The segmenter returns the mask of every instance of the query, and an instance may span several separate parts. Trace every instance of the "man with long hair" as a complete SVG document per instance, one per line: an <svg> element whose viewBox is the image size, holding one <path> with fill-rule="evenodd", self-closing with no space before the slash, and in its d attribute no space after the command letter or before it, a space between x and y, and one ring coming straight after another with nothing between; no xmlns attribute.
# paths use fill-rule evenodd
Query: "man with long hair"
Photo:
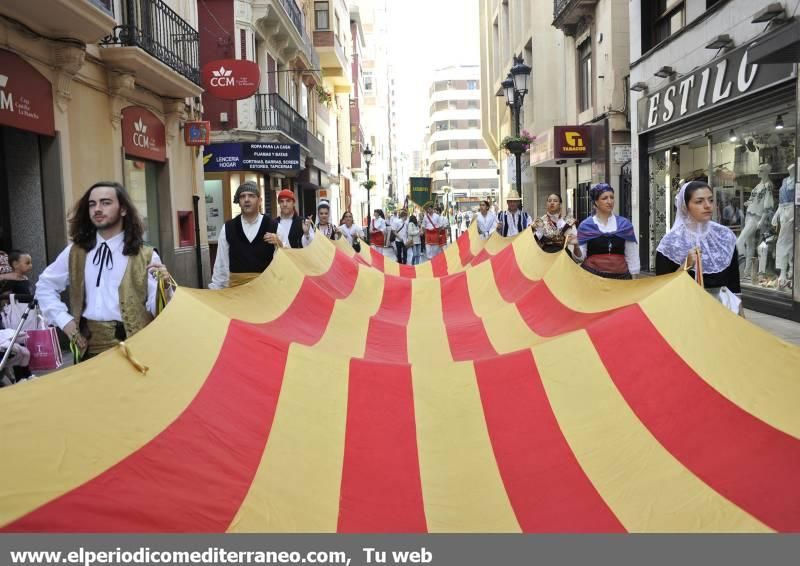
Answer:
<svg viewBox="0 0 800 566"><path fill-rule="evenodd" d="M78 346L82 361L109 349L139 331L153 319L156 313L157 276L169 276L154 248L145 245L143 239L144 227L138 212L123 186L119 183L103 181L93 184L76 204L69 220L69 236L72 241L42 273L36 287L36 296L47 320L57 325ZM63 303L59 295L69 287L70 307Z"/></svg>

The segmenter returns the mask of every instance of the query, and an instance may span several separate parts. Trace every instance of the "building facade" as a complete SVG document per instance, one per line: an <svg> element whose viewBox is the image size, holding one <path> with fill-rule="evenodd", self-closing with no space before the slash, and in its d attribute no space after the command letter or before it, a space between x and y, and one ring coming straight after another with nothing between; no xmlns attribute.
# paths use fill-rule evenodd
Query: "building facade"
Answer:
<svg viewBox="0 0 800 566"><path fill-rule="evenodd" d="M639 230L643 266L653 268L657 244L675 220L674 198L683 182L700 179L709 183L715 192L715 220L730 227L736 234L745 307L800 320L800 295L796 289L798 251L796 221L797 121L798 104L797 49L800 25L794 16L800 7L798 0L777 3L742 0L683 0L664 3L631 2L631 121L634 128L632 173L638 187L633 196L633 219Z"/></svg>
<svg viewBox="0 0 800 566"><path fill-rule="evenodd" d="M553 3L546 0L519 2L499 0L479 0L481 66L480 70L481 130L482 136L499 169L500 181L497 199L499 207L505 208L505 196L510 188L516 188L514 156L500 148L502 140L514 132L512 114L502 94L501 82L508 76L515 55L521 55L532 70L520 115L521 130L540 135L558 124L567 124L569 103L566 93L565 36L551 25L551 19L539 15L552 13ZM563 181L560 167L542 165L534 169L530 165L530 154L522 154L522 188L523 206L533 214L539 209L540 195L559 191L566 200L566 188L561 186Z"/></svg>
<svg viewBox="0 0 800 566"><path fill-rule="evenodd" d="M89 186L101 180L123 182L144 218L146 242L155 246L179 283L192 286L202 283L199 268L208 271L208 252L204 236L196 237L195 218L205 215L201 195L202 161L195 149L184 145L182 128L186 120L200 119L200 77L196 3L182 0L74 0L47 2L46 10L37 2L3 2L0 7L0 247L28 250L34 259L34 277L67 245L67 218L72 207Z"/></svg>
<svg viewBox="0 0 800 566"><path fill-rule="evenodd" d="M497 197L499 185L496 163L481 136L480 83L480 67L476 65L458 65L435 70L433 81L429 89L429 136L428 140L429 172L433 180L433 191L447 207L465 210L476 209L481 200Z"/></svg>
<svg viewBox="0 0 800 566"><path fill-rule="evenodd" d="M216 77L231 73L235 61L249 61L257 67L258 82L253 95L235 100L213 90L203 94L204 116L211 124L211 144L204 148L204 185L207 208L207 233L213 259L216 249L216 240L225 221L239 214L238 205L231 201L236 189L243 181L255 181L264 195L265 212L274 214L277 209L276 193L286 188L296 192L299 213L307 215L315 212L319 187L331 185L324 143L317 137L320 130L327 133L325 88L322 79L321 61L309 33L309 21L312 15L304 12L294 0L271 0L267 2L253 2L249 0L206 0L199 4L200 36L200 61L203 68L212 67Z"/></svg>

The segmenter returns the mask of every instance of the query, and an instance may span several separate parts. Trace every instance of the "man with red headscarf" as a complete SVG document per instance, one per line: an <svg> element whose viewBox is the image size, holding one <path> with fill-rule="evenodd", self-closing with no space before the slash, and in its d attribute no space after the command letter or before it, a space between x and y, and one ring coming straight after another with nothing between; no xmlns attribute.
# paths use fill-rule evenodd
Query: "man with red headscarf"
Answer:
<svg viewBox="0 0 800 566"><path fill-rule="evenodd" d="M295 195L291 190L285 189L278 193L278 200L280 215L276 223L276 228L273 232L265 234L263 238L264 241L277 247L290 248L298 248L307 247L313 239L314 235L312 228L313 224L310 218L301 219L295 209Z"/></svg>

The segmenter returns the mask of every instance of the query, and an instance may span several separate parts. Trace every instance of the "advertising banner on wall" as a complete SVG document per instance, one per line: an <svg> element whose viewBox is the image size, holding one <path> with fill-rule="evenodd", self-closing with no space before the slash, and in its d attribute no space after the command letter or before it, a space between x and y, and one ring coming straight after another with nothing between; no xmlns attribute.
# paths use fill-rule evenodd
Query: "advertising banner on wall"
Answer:
<svg viewBox="0 0 800 566"><path fill-rule="evenodd" d="M240 170L251 171L273 171L300 170L300 144L262 143L223 143L204 146L204 172L219 172Z"/></svg>
<svg viewBox="0 0 800 566"><path fill-rule="evenodd" d="M260 71L257 63L247 60L225 59L212 61L203 66L201 71L202 83L208 93L218 98L229 100L239 100L248 98L254 94L258 89L260 81Z"/></svg>

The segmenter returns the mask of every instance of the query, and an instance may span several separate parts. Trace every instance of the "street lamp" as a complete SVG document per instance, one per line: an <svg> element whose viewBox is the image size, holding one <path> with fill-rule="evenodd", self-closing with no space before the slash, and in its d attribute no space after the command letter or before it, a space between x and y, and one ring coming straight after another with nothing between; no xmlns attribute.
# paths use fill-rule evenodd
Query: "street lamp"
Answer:
<svg viewBox="0 0 800 566"><path fill-rule="evenodd" d="M370 183L370 174L369 169L373 153L368 144L367 145L362 152L366 165L366 174L367 180L365 186L367 190L368 222L366 234L366 240L369 245L370 242L370 234L371 218L372 212L370 198L370 192L371 188Z"/></svg>
<svg viewBox="0 0 800 566"><path fill-rule="evenodd" d="M514 136L520 138L520 113L525 96L528 92L527 82L532 70L530 66L525 64L522 55L513 57L514 63L505 80L501 82L502 92L497 96L505 96L507 105L511 108L512 116L514 123ZM511 145L508 149L516 156L516 183L518 195L522 199L521 160L521 155L523 151L523 144L519 143Z"/></svg>
<svg viewBox="0 0 800 566"><path fill-rule="evenodd" d="M446 160L443 169L446 179L446 183L443 189L445 197L444 202L445 209L448 222L448 237L450 234L449 226L450 224L450 212L449 201L450 187L449 176L451 169L451 165L448 158Z"/></svg>

